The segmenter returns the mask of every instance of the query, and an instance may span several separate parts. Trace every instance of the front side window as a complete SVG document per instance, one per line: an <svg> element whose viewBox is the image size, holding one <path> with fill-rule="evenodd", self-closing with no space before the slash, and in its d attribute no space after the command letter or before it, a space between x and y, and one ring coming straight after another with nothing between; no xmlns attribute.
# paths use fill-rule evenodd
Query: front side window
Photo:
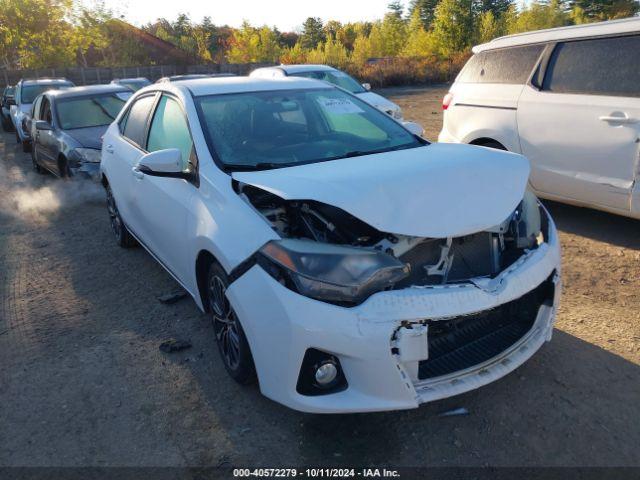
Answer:
<svg viewBox="0 0 640 480"><path fill-rule="evenodd" d="M182 154L182 164L184 172L189 169L189 164L193 154L194 146L184 112L176 100L165 95L164 94L158 105L150 127L147 148L149 152L173 148L179 149Z"/></svg>
<svg viewBox="0 0 640 480"><path fill-rule="evenodd" d="M41 118L45 121L51 125L52 124L52 120L51 105L49 99L45 96L42 101L41 114Z"/></svg>
<svg viewBox="0 0 640 480"><path fill-rule="evenodd" d="M291 76L321 80L330 83L346 90L352 93L362 93L366 91L363 86L350 76L344 72L336 70L332 71L317 71L293 73Z"/></svg>
<svg viewBox="0 0 640 480"><path fill-rule="evenodd" d="M89 97L65 98L58 100L57 105L57 113L60 126L63 129L73 129L94 127L108 125L113 122L131 94L130 92L118 92L116 93L102 94Z"/></svg>
<svg viewBox="0 0 640 480"><path fill-rule="evenodd" d="M33 103L34 99L39 95L49 90L58 90L63 89L70 88L74 86L71 82L65 82L63 83L45 84L23 85L21 89L21 103L28 104Z"/></svg>
<svg viewBox="0 0 640 480"><path fill-rule="evenodd" d="M156 99L155 95L148 95L138 99L132 105L127 113L122 129L122 134L127 138L137 145L142 147L144 144L144 139L146 131L147 123L150 113Z"/></svg>
<svg viewBox="0 0 640 480"><path fill-rule="evenodd" d="M318 162L422 146L424 143L391 118L357 98L336 88L325 89L252 92L234 94L205 96L196 98L200 120L210 145L226 169L264 169Z"/></svg>
<svg viewBox="0 0 640 480"><path fill-rule="evenodd" d="M543 90L558 93L565 93L640 97L640 36L623 37L566 42L557 45L550 59L543 85Z"/></svg>

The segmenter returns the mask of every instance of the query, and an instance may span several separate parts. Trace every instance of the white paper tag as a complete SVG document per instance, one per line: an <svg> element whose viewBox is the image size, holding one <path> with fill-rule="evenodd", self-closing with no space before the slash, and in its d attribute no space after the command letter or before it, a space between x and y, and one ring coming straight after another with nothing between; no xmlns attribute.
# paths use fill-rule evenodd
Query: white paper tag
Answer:
<svg viewBox="0 0 640 480"><path fill-rule="evenodd" d="M348 99L344 98L337 99L321 97L317 99L321 105L330 113L338 115L364 113L362 109Z"/></svg>

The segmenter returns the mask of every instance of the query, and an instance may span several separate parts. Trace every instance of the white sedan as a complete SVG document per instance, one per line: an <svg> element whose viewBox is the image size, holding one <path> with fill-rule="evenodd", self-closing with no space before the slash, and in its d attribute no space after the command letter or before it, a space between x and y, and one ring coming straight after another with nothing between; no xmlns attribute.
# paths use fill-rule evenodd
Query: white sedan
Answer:
<svg viewBox="0 0 640 480"><path fill-rule="evenodd" d="M283 65L259 68L251 72L250 76L256 78L281 78L290 76L302 78L307 78L325 81L344 89L356 95L361 99L378 109L386 113L398 121L403 121L403 114L401 108L396 104L378 94L372 92L370 84L361 84L345 72L327 65L318 65L303 64L299 65Z"/></svg>
<svg viewBox="0 0 640 480"><path fill-rule="evenodd" d="M257 378L262 394L291 408L309 412L353 412L405 409L477 388L504 376L530 358L551 335L559 297L560 249L554 223L533 195L526 191L529 165L523 156L465 145L430 144L360 99L325 82L303 79L269 80L237 77L156 84L136 92L104 136L101 168L112 226L118 243L125 248L140 242L192 296L199 308L210 314L222 361L231 377L244 384Z"/></svg>

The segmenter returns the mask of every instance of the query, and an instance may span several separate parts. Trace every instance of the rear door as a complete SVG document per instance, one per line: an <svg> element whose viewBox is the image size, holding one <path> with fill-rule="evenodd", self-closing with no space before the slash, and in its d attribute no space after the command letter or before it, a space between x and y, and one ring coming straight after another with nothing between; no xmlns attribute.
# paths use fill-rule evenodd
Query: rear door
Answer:
<svg viewBox="0 0 640 480"><path fill-rule="evenodd" d="M548 58L548 65L539 89L528 85L523 92L518 107L518 125L522 150L532 163L531 183L541 194L629 213L633 186L638 173L638 162L640 123L640 35L620 37L583 40L558 43Z"/></svg>
<svg viewBox="0 0 640 480"><path fill-rule="evenodd" d="M110 129L109 135L105 137L103 148L103 155L108 163L108 179L120 213L129 230L139 237L140 221L136 216L135 195L139 185L133 170L137 165L140 159L145 153L146 137L150 115L156 103L158 95L155 91L135 99L119 123L117 131Z"/></svg>

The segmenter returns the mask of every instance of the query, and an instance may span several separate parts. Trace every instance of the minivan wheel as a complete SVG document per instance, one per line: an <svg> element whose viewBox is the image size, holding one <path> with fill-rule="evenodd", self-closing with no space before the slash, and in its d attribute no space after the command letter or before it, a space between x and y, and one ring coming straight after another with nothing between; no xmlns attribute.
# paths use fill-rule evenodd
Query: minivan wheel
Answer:
<svg viewBox="0 0 640 480"><path fill-rule="evenodd" d="M112 230L114 233L118 245L123 248L129 248L134 247L137 243L134 237L130 233L121 218L110 186L106 186L107 196L107 206Z"/></svg>
<svg viewBox="0 0 640 480"><path fill-rule="evenodd" d="M245 385L253 382L256 377L255 367L249 345L243 329L237 316L226 296L226 292L229 282L226 273L221 266L214 262L210 267L207 280L207 298L213 318L213 326L219 351L225 367L230 376L238 383Z"/></svg>

